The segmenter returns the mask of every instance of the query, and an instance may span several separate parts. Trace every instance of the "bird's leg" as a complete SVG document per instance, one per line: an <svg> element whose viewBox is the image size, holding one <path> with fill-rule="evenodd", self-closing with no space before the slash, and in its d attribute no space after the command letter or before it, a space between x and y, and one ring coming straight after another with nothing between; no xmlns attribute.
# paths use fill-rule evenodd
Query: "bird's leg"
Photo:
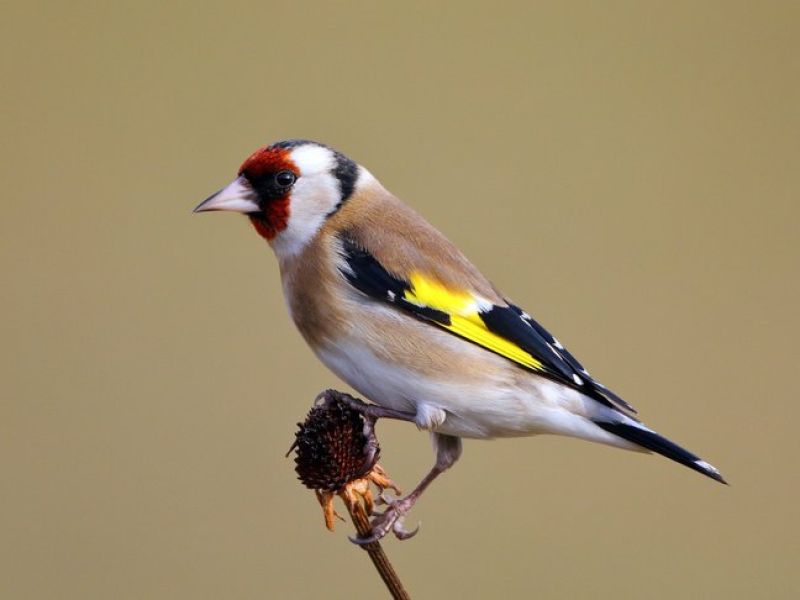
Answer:
<svg viewBox="0 0 800 600"><path fill-rule="evenodd" d="M442 473L450 468L460 457L462 450L462 443L460 438L453 436L431 432L431 436L436 450L436 461L433 467L412 492L402 498L390 499L381 492L380 498L389 507L371 522L372 529L369 537L349 538L355 543L363 545L381 539L391 530L401 541L409 538L417 533L419 526L412 531L405 530L402 525L403 518L430 484ZM388 418L417 423L416 414L392 409L373 404L368 404L350 395L337 392L337 398L364 416L364 433L368 440L368 444L373 447L373 451L377 451L377 439L374 433L374 426L377 419ZM324 392L319 398L324 397Z"/></svg>
<svg viewBox="0 0 800 600"><path fill-rule="evenodd" d="M374 404L368 404L346 393L336 392L336 397L350 408L364 416L365 420L374 422L380 418L387 418L406 421L415 422L416 414L387 408ZM318 398L323 398L327 392L323 392Z"/></svg>
<svg viewBox="0 0 800 600"><path fill-rule="evenodd" d="M431 433L436 450L436 461L433 467L412 492L400 499L394 500L384 512L372 520L371 536L350 539L355 543L362 545L379 540L391 531L401 540L408 539L417 533L419 526L412 531L405 530L402 525L402 520L429 485L442 473L451 467L460 457L462 450L461 438L437 433Z"/></svg>

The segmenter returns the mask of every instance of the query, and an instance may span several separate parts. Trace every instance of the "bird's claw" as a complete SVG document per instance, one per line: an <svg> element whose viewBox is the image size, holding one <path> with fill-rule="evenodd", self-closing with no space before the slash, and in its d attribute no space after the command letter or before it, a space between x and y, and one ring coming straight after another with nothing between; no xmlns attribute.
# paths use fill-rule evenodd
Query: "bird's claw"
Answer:
<svg viewBox="0 0 800 600"><path fill-rule="evenodd" d="M397 520L392 527L392 531L399 540L405 540L409 539L413 537L419 532L421 524L419 522L413 530L408 530L404 528L402 518Z"/></svg>
<svg viewBox="0 0 800 600"><path fill-rule="evenodd" d="M405 540L409 539L417 534L420 528L419 524L412 530L405 529L403 522L407 509L402 505L402 501L392 501L388 509L374 518L371 523L371 530L369 536L349 537L350 541L358 545L364 545L379 541L391 531L399 540Z"/></svg>
<svg viewBox="0 0 800 600"><path fill-rule="evenodd" d="M354 397L349 394L338 392L334 390L326 390L318 395L315 401L317 404L332 403L337 401L342 403L352 410L362 415L366 415L369 412L370 404L366 403L359 399Z"/></svg>

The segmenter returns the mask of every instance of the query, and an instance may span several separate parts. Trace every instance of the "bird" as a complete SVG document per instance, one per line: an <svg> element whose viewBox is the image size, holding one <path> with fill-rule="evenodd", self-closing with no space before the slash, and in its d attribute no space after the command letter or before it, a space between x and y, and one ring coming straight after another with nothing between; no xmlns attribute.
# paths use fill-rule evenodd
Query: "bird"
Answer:
<svg viewBox="0 0 800 600"><path fill-rule="evenodd" d="M369 170L327 145L309 140L291 139L261 147L244 160L234 181L199 204L193 212L230 211L243 214L276 254L287 311L305 341L326 367L371 402L357 407L371 418L401 419L430 432L436 456L433 468L408 495L389 500L386 510L372 518L370 534L355 541L373 542L391 532L403 540L417 532L404 529L403 519L431 482L460 459L463 438L484 439L556 434L636 451L659 454L722 483L727 483L717 468L641 423L634 407L593 377L556 337L495 287L456 246L412 208L390 193Z"/></svg>

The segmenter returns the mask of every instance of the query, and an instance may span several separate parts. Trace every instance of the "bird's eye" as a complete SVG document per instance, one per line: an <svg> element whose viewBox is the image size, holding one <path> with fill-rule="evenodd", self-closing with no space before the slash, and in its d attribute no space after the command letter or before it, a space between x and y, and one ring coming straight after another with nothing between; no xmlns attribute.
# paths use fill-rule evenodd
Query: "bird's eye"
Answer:
<svg viewBox="0 0 800 600"><path fill-rule="evenodd" d="M275 176L275 180L278 185L282 187L290 187L296 181L296 176L290 171L280 171Z"/></svg>

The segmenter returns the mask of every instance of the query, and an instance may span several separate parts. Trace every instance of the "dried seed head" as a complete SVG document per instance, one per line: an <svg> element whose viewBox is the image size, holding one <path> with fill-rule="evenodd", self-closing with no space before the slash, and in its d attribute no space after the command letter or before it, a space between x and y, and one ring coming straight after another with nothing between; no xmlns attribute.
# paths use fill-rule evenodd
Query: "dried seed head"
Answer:
<svg viewBox="0 0 800 600"><path fill-rule="evenodd" d="M366 477L372 470L378 458L378 448L368 443L368 439L364 432L365 423L362 415L340 400L337 392L327 391L309 413L304 423L299 423L294 445L296 470L298 477L303 484L310 489L338 493L350 482Z"/></svg>

